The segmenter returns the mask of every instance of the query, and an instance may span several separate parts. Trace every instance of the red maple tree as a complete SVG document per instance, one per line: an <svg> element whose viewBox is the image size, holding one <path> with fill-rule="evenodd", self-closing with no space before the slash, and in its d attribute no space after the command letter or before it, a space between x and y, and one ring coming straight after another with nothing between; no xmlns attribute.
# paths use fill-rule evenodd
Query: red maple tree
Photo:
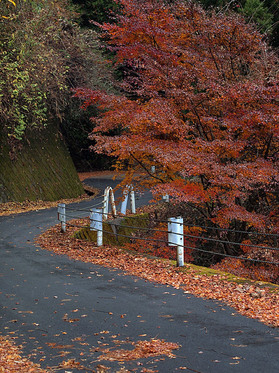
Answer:
<svg viewBox="0 0 279 373"><path fill-rule="evenodd" d="M143 182L151 187L155 195L169 194L174 200L193 206L205 223L217 227L232 227L240 230L259 229L266 232L279 232L278 222L279 180L278 164L279 136L279 114L278 59L268 46L259 32L237 15L213 11L207 13L200 5L190 1L175 1L170 4L159 0L119 0L123 12L117 18L117 23L100 25L108 46L114 53L114 66L122 72L123 78L119 84L120 94L108 94L103 91L95 91L88 89L77 89L76 96L84 99L84 107L97 104L101 111L100 117L92 118L95 126L91 135L96 141L95 151L117 157L117 168L125 167L128 171L124 183L130 182L135 174L141 173ZM224 245L226 252L236 254L235 246ZM155 172L150 171L151 166L156 166Z"/></svg>

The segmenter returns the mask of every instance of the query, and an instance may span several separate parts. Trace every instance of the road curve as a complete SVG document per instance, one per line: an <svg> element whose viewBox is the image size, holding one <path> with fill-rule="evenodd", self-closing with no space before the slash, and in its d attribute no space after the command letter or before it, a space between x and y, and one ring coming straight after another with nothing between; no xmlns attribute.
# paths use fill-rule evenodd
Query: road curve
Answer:
<svg viewBox="0 0 279 373"><path fill-rule="evenodd" d="M63 371L80 372L91 372L100 364L112 368L107 372L117 372L123 365L129 371L138 372L151 371L163 373L176 372L186 370L201 373L253 373L258 372L279 373L279 331L259 322L240 315L231 308L215 301L200 299L175 288L147 282L138 278L124 275L121 271L109 269L91 264L71 260L64 256L58 256L46 251L42 250L33 243L34 237L47 228L57 223L56 209L49 209L5 217L0 217L0 249L1 253L0 272L0 304L1 308L0 321L2 335L10 335L16 338L16 344L23 344L23 353L43 367L56 366L64 360L75 359L88 368L83 370L67 369ZM174 352L176 358L163 357L149 358L121 363L114 361L97 361L101 353L99 349L115 346L115 340L134 342L153 338L178 343L181 347ZM90 185L103 189L112 182L107 179L89 179ZM84 201L77 205L83 208L90 206L93 201ZM132 348L129 343L120 347L126 349Z"/></svg>

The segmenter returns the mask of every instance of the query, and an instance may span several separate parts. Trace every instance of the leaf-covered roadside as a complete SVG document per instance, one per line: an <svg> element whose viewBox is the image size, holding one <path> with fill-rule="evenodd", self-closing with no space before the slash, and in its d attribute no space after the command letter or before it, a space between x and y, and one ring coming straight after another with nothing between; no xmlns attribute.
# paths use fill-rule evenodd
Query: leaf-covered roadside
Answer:
<svg viewBox="0 0 279 373"><path fill-rule="evenodd" d="M6 216L14 214L50 208L55 207L60 203L72 203L79 202L83 200L91 198L99 193L96 188L91 187L84 182L84 180L93 176L101 175L99 176L109 175L114 176L114 173L110 172L98 171L96 172L88 172L78 173L79 178L81 181L86 192L78 198L67 199L63 199L56 201L41 201L43 200L31 201L27 200L22 202L8 202L0 204L0 216ZM92 196L90 196L87 194L91 194Z"/></svg>
<svg viewBox="0 0 279 373"><path fill-rule="evenodd" d="M63 199L56 201L41 201L43 200L31 201L27 200L22 202L8 202L0 204L0 216L8 216L8 215L20 213L45 209L56 207L60 203L74 203L79 202L83 200L89 199L98 194L98 190L89 186L85 183L82 184L86 193L77 198L67 199ZM79 175L81 181L85 180ZM88 175L92 175L92 173L88 173Z"/></svg>
<svg viewBox="0 0 279 373"><path fill-rule="evenodd" d="M87 193L78 198L68 199L64 199L57 201L43 201L41 200L35 201L13 202L8 202L0 204L0 216L7 216L13 214L22 213L24 212L40 210L55 207L60 203L73 203L82 201L82 200L90 198Z"/></svg>
<svg viewBox="0 0 279 373"><path fill-rule="evenodd" d="M53 252L57 254L68 255L71 259L89 262L107 267L116 268L123 270L125 274L141 277L147 281L151 281L183 289L185 292L193 294L197 296L221 301L234 308L241 314L251 318L257 319L268 325L276 327L279 326L279 316L278 312L279 292L276 286L270 287L263 283L258 283L253 281L241 282L234 282L226 280L227 275L221 272L209 276L201 273L192 266L187 265L182 269L177 268L171 261L151 258L113 247L97 247L91 242L81 240L73 238L73 234L76 228L69 226L66 233L60 233L60 225L56 225L45 232L37 238L37 242L42 248ZM70 222L71 224L79 226L85 224L84 219L77 219Z"/></svg>

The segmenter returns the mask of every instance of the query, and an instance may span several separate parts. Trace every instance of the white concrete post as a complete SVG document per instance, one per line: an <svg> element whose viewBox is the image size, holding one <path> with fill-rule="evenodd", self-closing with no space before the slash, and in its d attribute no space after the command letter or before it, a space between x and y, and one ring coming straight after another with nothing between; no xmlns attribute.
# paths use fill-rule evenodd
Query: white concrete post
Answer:
<svg viewBox="0 0 279 373"><path fill-rule="evenodd" d="M109 193L110 201L112 212L113 217L116 217L117 215L116 207L115 202L113 189L111 188L110 187Z"/></svg>
<svg viewBox="0 0 279 373"><path fill-rule="evenodd" d="M113 216L116 217L117 214L116 209L115 203L113 190L111 187L107 187L105 190L104 195L103 210L104 208L104 215L103 215L105 220L107 219L108 215L109 206L109 202L110 202Z"/></svg>
<svg viewBox="0 0 279 373"><path fill-rule="evenodd" d="M58 219L61 223L61 232L66 232L66 205L63 203L62 203L58 205Z"/></svg>
<svg viewBox="0 0 279 373"><path fill-rule="evenodd" d="M168 242L169 246L177 246L177 264L180 268L180 266L184 266L184 246L183 225L183 218L181 217L178 217L174 218L169 218L168 221Z"/></svg>
<svg viewBox="0 0 279 373"><path fill-rule="evenodd" d="M135 194L132 186L126 186L125 191L124 189L123 195L125 196L123 202L122 200L121 209L121 213L126 216L126 212L128 201L129 195L130 197L130 202L131 212L134 214L136 212L135 201Z"/></svg>
<svg viewBox="0 0 279 373"><path fill-rule="evenodd" d="M169 202L169 196L170 195L166 194L162 196L163 201L168 202Z"/></svg>
<svg viewBox="0 0 279 373"><path fill-rule="evenodd" d="M128 187L127 185L124 191L123 190L124 200L122 201L121 208L121 214L126 215L127 203L128 203L129 191Z"/></svg>
<svg viewBox="0 0 279 373"><path fill-rule="evenodd" d="M131 210L132 214L135 214L136 213L135 200L135 193L133 189L131 189L130 194L130 200Z"/></svg>
<svg viewBox="0 0 279 373"><path fill-rule="evenodd" d="M94 208L90 210L90 230L98 231L97 232L97 246L102 246L103 244L103 229L102 218L103 214L102 213L102 209L101 209Z"/></svg>
<svg viewBox="0 0 279 373"><path fill-rule="evenodd" d="M104 192L103 208L104 216L103 214L104 219L107 219L108 209L108 205L109 201L108 196L109 193L108 188L110 187L107 187Z"/></svg>
<svg viewBox="0 0 279 373"><path fill-rule="evenodd" d="M104 192L103 210L104 214L104 216L103 214L104 219L108 219L107 218L109 203L109 195L110 187L107 187Z"/></svg>

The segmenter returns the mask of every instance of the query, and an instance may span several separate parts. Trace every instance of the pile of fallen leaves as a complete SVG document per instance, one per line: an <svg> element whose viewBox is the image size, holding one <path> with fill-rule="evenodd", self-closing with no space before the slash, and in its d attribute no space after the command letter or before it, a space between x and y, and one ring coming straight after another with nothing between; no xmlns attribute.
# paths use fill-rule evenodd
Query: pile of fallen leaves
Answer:
<svg viewBox="0 0 279 373"><path fill-rule="evenodd" d="M149 258L143 255L118 248L112 247L97 247L91 242L81 240L73 238L73 234L77 228L71 226L67 227L67 232L61 233L59 224L44 232L37 240L37 243L44 249L60 254L68 255L72 259L89 262L108 267L117 268L124 271L124 273L137 276L145 279L151 281L172 286L176 288L182 288L185 292L209 299L215 299L223 302L233 307L240 313L251 318L257 319L269 325L275 326L279 326L279 315L278 311L279 297L279 286L269 286L264 283L253 281L249 281L242 283L227 280L227 274L220 272L212 275L206 274L200 274L198 270L193 266L187 264L182 268L178 268L169 260L156 259ZM85 225L85 220L81 219L77 219L70 222L73 225L80 226Z"/></svg>
<svg viewBox="0 0 279 373"><path fill-rule="evenodd" d="M82 172L78 173L79 178L82 182L83 181L89 178L94 178L98 177L102 178L104 177L108 177L112 179L116 177L123 177L125 174L125 172L117 171L112 171L106 170L108 171L100 171Z"/></svg>
<svg viewBox="0 0 279 373"><path fill-rule="evenodd" d="M116 350L112 350L109 348L104 350L102 355L99 356L99 360L118 361L128 361L157 356L166 355L172 358L176 356L172 352L172 350L180 348L178 344L169 342L165 342L164 340L156 339L152 339L149 341L145 341L131 342L135 349L129 350L120 349Z"/></svg>
<svg viewBox="0 0 279 373"><path fill-rule="evenodd" d="M0 336L0 373L14 373L18 372L23 373L47 373L47 370L41 369L39 365L32 362L25 358L22 358L20 354L22 350L17 346L16 346L12 339L8 337Z"/></svg>

